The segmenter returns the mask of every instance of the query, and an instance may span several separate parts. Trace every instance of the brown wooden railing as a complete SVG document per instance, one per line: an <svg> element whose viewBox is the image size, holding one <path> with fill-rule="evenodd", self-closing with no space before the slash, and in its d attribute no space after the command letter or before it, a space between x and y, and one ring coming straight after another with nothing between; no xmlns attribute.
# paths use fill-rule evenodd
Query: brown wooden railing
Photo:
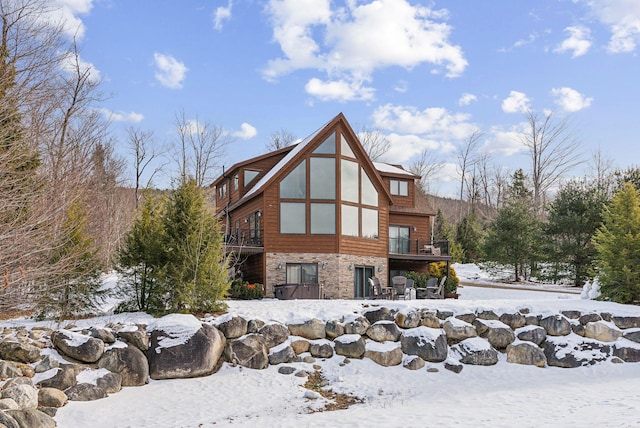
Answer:
<svg viewBox="0 0 640 428"><path fill-rule="evenodd" d="M408 255L420 255L443 256L449 256L449 241L444 240L440 241L435 241L415 239L395 238L389 238L389 254Z"/></svg>

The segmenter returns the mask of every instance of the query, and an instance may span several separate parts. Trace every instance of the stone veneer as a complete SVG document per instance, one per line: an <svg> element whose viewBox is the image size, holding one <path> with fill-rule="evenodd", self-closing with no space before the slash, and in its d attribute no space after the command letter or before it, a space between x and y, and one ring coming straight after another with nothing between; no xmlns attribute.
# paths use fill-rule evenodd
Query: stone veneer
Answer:
<svg viewBox="0 0 640 428"><path fill-rule="evenodd" d="M354 266L374 266L375 274L384 286L387 282L388 272L388 262L386 258L368 256L344 254L300 253L265 253L266 271L265 280L267 297L273 297L273 285L286 283L286 263L318 263L318 281L322 285L324 297L331 299L354 299ZM276 268L281 264L281 269ZM352 270L348 269L351 264Z"/></svg>

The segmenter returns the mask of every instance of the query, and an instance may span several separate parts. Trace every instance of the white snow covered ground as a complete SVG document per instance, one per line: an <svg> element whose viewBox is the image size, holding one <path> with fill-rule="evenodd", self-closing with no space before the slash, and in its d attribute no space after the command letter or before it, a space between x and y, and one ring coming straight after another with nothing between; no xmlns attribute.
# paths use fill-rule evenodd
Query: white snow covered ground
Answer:
<svg viewBox="0 0 640 428"><path fill-rule="evenodd" d="M324 405L324 399L312 400L305 398L304 378L279 374L277 365L261 371L225 365L213 376L193 379L152 381L143 387L129 387L104 399L92 402L72 402L58 411L56 419L60 428L184 427L378 427L582 427L586 426L625 427L640 426L640 363L615 364L608 362L572 369L551 367L541 368L507 363L503 354L497 365L488 367L465 365L460 375L446 370L442 364L427 363L427 368L438 368L437 372L407 370L401 366L384 368L368 359L354 360L343 366L341 356L316 361L334 391L351 394L365 401L345 410L322 412L310 411ZM534 313L556 314L559 310L570 309L640 316L640 307L581 299L575 292L563 293L464 286L459 289L461 299L440 301L428 300L383 303L389 307L424 306L462 313L482 308L500 313L526 307ZM302 300L294 301L265 300L261 301L230 301L231 312L268 321L292 322L315 317L323 320L338 319L377 302L339 300L325 301ZM146 315L127 314L92 320L106 323L126 316L125 322L150 321ZM295 363L289 365L313 371L312 364ZM14 320L0 324L21 324L29 321ZM464 279L466 274L464 266L458 273Z"/></svg>

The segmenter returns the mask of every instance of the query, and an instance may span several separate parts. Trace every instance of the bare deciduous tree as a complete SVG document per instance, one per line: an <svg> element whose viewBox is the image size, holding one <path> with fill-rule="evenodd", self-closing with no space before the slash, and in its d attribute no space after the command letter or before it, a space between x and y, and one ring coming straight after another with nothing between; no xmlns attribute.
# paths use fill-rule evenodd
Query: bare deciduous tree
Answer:
<svg viewBox="0 0 640 428"><path fill-rule="evenodd" d="M579 146L569 127L569 121L568 117L557 120L552 111L541 115L528 109L524 114L528 127L527 131L521 135L521 142L528 150L531 163L531 178L533 186L533 193L534 211L537 217L541 219L544 214L544 208L547 193L553 186L557 185L564 175L581 163Z"/></svg>
<svg viewBox="0 0 640 428"><path fill-rule="evenodd" d="M377 161L391 149L391 141L378 129L373 129L362 126L357 133L359 139L364 149L372 161Z"/></svg>
<svg viewBox="0 0 640 428"><path fill-rule="evenodd" d="M153 163L157 161L163 154L161 149L157 149L154 144L154 139L153 132L140 130L130 126L127 130L129 148L134 157L135 179L134 187L135 191L135 207L138 208L140 197L140 190L143 186L146 188L150 187L156 174L161 171L165 163L155 166ZM152 168L144 184L142 182L143 176L148 168Z"/></svg>
<svg viewBox="0 0 640 428"><path fill-rule="evenodd" d="M434 151L425 149L420 154L420 156L408 167L409 171L421 177L419 184L424 193L429 193L431 180L436 175L444 168L444 162L440 159L438 159Z"/></svg>
<svg viewBox="0 0 640 428"><path fill-rule="evenodd" d="M467 174L469 171L478 160L476 156L479 142L483 134L483 132L479 130L474 130L468 138L463 143L458 146L457 163L458 172L460 177L460 187L459 204L458 221L462 221L463 199L465 186L468 186L467 179L468 179Z"/></svg>
<svg viewBox="0 0 640 428"><path fill-rule="evenodd" d="M278 131L273 132L270 134L268 142L265 144L268 151L273 151L281 149L289 146L293 144L297 140L295 136L284 128L283 128Z"/></svg>
<svg viewBox="0 0 640 428"><path fill-rule="evenodd" d="M595 182L596 187L602 194L608 198L612 196L614 181L614 172L615 168L613 160L605 155L599 147L593 154L589 163L589 170L592 171L592 178Z"/></svg>
<svg viewBox="0 0 640 428"><path fill-rule="evenodd" d="M194 178L198 187L204 186L208 181L212 181L217 171L222 165L221 161L228 145L234 140L221 126L214 125L208 122L200 122L197 116L192 120L187 119L186 114L182 111L175 116L175 124L177 132L177 160L179 165L181 181L190 177Z"/></svg>

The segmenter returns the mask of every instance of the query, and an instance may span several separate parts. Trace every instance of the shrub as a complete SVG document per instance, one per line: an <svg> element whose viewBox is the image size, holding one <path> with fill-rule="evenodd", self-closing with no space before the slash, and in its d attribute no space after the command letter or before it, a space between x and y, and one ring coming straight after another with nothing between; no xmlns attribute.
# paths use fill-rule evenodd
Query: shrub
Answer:
<svg viewBox="0 0 640 428"><path fill-rule="evenodd" d="M428 279L435 277L439 279L445 275L447 263L443 262L435 262L429 264L429 273L408 272L405 276L410 279L414 279L414 286L417 288L426 288ZM454 269L450 266L445 285L444 293L456 293L459 280Z"/></svg>
<svg viewBox="0 0 640 428"><path fill-rule="evenodd" d="M261 284L252 283L244 282L240 279L235 279L231 284L229 292L229 297L232 299L240 300L244 300L263 299L263 288Z"/></svg>

